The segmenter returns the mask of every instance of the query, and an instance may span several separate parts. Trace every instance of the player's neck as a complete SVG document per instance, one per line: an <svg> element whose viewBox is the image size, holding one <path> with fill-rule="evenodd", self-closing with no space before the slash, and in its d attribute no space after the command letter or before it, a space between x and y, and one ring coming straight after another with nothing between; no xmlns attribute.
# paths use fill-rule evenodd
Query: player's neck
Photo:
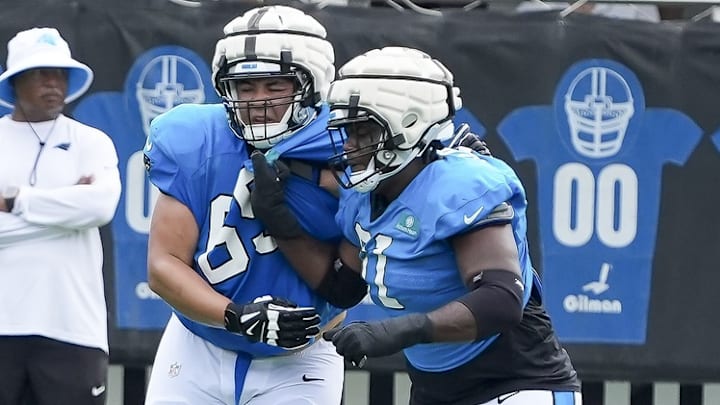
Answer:
<svg viewBox="0 0 720 405"><path fill-rule="evenodd" d="M426 165L422 159L416 158L405 167L397 174L381 182L380 183L374 192L383 197L388 203L396 199L402 192Z"/></svg>

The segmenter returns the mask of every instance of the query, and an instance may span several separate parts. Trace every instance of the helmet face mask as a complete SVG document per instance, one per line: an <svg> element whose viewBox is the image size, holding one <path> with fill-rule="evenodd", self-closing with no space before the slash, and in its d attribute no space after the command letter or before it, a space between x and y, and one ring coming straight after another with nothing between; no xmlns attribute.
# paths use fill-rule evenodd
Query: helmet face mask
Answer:
<svg viewBox="0 0 720 405"><path fill-rule="evenodd" d="M225 37L218 41L213 59L213 83L226 108L230 127L237 136L259 149L268 149L305 127L320 111L331 82L335 77L333 46L326 40L326 30L316 19L295 8L284 6L266 6L250 10L229 22L224 28ZM292 92L277 94L270 89L262 97L254 96L252 103L237 90L251 80L266 81L272 78L285 80L290 78L295 84Z"/></svg>
<svg viewBox="0 0 720 405"><path fill-rule="evenodd" d="M364 111L353 117L335 119L329 120L328 129L333 145L341 145L342 149L337 149L335 154L330 158L329 162L337 181L345 189L353 188L362 192L372 191L376 186L382 174L396 163L398 155L391 150L396 148L389 126L382 118L369 111Z"/></svg>
<svg viewBox="0 0 720 405"><path fill-rule="evenodd" d="M250 73L231 73L218 76L217 87L227 111L231 128L244 139L260 149L268 149L306 124L314 115L314 110L307 106L312 105L313 87L308 75L299 69L288 73L276 72ZM268 63L262 65L274 65ZM281 70L278 65L277 70Z"/></svg>

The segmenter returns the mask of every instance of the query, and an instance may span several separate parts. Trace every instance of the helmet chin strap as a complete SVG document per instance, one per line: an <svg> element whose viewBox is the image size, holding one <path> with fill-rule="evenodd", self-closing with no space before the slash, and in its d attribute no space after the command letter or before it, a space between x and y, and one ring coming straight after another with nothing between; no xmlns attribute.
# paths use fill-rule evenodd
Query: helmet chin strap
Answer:
<svg viewBox="0 0 720 405"><path fill-rule="evenodd" d="M265 124L243 125L243 138L250 144L259 149L268 149L287 137L277 136L288 129L287 123L267 123Z"/></svg>
<svg viewBox="0 0 720 405"><path fill-rule="evenodd" d="M406 157L399 165L394 167L388 172L384 173L375 169L375 158L371 159L366 169L360 172L354 173L351 174L350 178L353 183L358 182L353 188L355 190L361 193L366 193L374 190L382 180L389 178L407 166L413 159L419 155L419 149L416 148L409 151L401 151L406 154ZM396 156L397 151L393 152L386 151Z"/></svg>
<svg viewBox="0 0 720 405"><path fill-rule="evenodd" d="M258 149L269 149L291 135L296 131L288 132L290 117L302 127L316 115L306 110L313 108L309 107L299 107L299 102L295 102L293 107L286 110L279 122L247 125L241 120L239 112L236 112L236 116L239 122L242 123L243 139Z"/></svg>
<svg viewBox="0 0 720 405"><path fill-rule="evenodd" d="M448 120L441 124L435 125L429 130L429 135L426 137L428 145L432 140L438 140L444 142L452 138L455 134L455 128L454 124L452 120Z"/></svg>
<svg viewBox="0 0 720 405"><path fill-rule="evenodd" d="M374 159L371 159L367 168L359 172L355 172L351 173L350 178L351 183L354 184L352 189L360 193L367 193L374 190L378 185L380 178L380 173L376 172Z"/></svg>

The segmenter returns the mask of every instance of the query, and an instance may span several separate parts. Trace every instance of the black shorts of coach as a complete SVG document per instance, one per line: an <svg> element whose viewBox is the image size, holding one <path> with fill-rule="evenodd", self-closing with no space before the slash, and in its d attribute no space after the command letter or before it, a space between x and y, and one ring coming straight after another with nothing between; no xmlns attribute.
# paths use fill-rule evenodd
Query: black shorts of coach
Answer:
<svg viewBox="0 0 720 405"><path fill-rule="evenodd" d="M108 355L100 349L80 346L39 336L0 336L0 405L104 405L106 401L107 385Z"/></svg>

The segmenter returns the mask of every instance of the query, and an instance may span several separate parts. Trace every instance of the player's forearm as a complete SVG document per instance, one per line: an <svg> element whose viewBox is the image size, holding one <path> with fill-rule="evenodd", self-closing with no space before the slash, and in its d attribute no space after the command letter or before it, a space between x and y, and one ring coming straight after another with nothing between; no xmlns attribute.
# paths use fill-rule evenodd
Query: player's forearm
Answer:
<svg viewBox="0 0 720 405"><path fill-rule="evenodd" d="M317 240L306 234L301 237L290 239L276 239L278 246L285 257L301 278L313 289L317 289L323 279L332 268L332 264L336 258L337 254L335 245L327 243Z"/></svg>
<svg viewBox="0 0 720 405"><path fill-rule="evenodd" d="M148 262L148 281L151 289L182 314L198 322L205 324L222 328L224 327L224 311L231 300L215 291L205 280L181 260L170 255L164 255L157 257L149 257Z"/></svg>
<svg viewBox="0 0 720 405"><path fill-rule="evenodd" d="M453 301L448 304L438 309L427 314L432 324L432 342L449 342L470 341L475 340L477 332L476 321L471 311L464 305L456 301Z"/></svg>
<svg viewBox="0 0 720 405"><path fill-rule="evenodd" d="M72 229L82 229L100 226L108 223L112 219L119 199L121 186L116 170L110 170L109 172L99 176L92 184L81 184L51 189L44 189L28 187L22 187L15 201L14 212L28 222L38 225L54 226Z"/></svg>
<svg viewBox="0 0 720 405"><path fill-rule="evenodd" d="M388 319L380 322L381 330L387 330L387 333L392 334L398 347L404 348L423 343L455 342L472 341L477 339L477 325L476 320L472 312L460 302L453 301L427 314L417 313Z"/></svg>
<svg viewBox="0 0 720 405"><path fill-rule="evenodd" d="M350 308L358 304L367 293L367 284L360 275L358 270L350 267L342 260L336 260L339 254L336 245L324 243L307 236L305 237L283 240L276 240L283 254L303 280L321 297L334 306L344 309Z"/></svg>
<svg viewBox="0 0 720 405"><path fill-rule="evenodd" d="M338 351L347 357L348 353L363 354L371 357L388 355L403 349L419 344L446 342L472 341L476 339L476 322L472 313L460 303L454 301L430 313L412 313L408 315L393 317L378 322L350 324L336 336L330 335L337 348L339 344L342 350Z"/></svg>
<svg viewBox="0 0 720 405"><path fill-rule="evenodd" d="M456 342L463 342L481 340L505 331L519 323L520 319L513 316L514 311L497 308L487 308L480 317L460 301L453 301L438 309L426 314L417 313L381 321L382 328L394 335L398 347L404 348L423 343Z"/></svg>
<svg viewBox="0 0 720 405"><path fill-rule="evenodd" d="M433 333L432 340L437 342L482 340L515 327L521 322L524 308L523 302L524 286L518 275L511 271L501 270L486 270L480 274L475 282L473 290L455 300L428 314L432 326Z"/></svg>

